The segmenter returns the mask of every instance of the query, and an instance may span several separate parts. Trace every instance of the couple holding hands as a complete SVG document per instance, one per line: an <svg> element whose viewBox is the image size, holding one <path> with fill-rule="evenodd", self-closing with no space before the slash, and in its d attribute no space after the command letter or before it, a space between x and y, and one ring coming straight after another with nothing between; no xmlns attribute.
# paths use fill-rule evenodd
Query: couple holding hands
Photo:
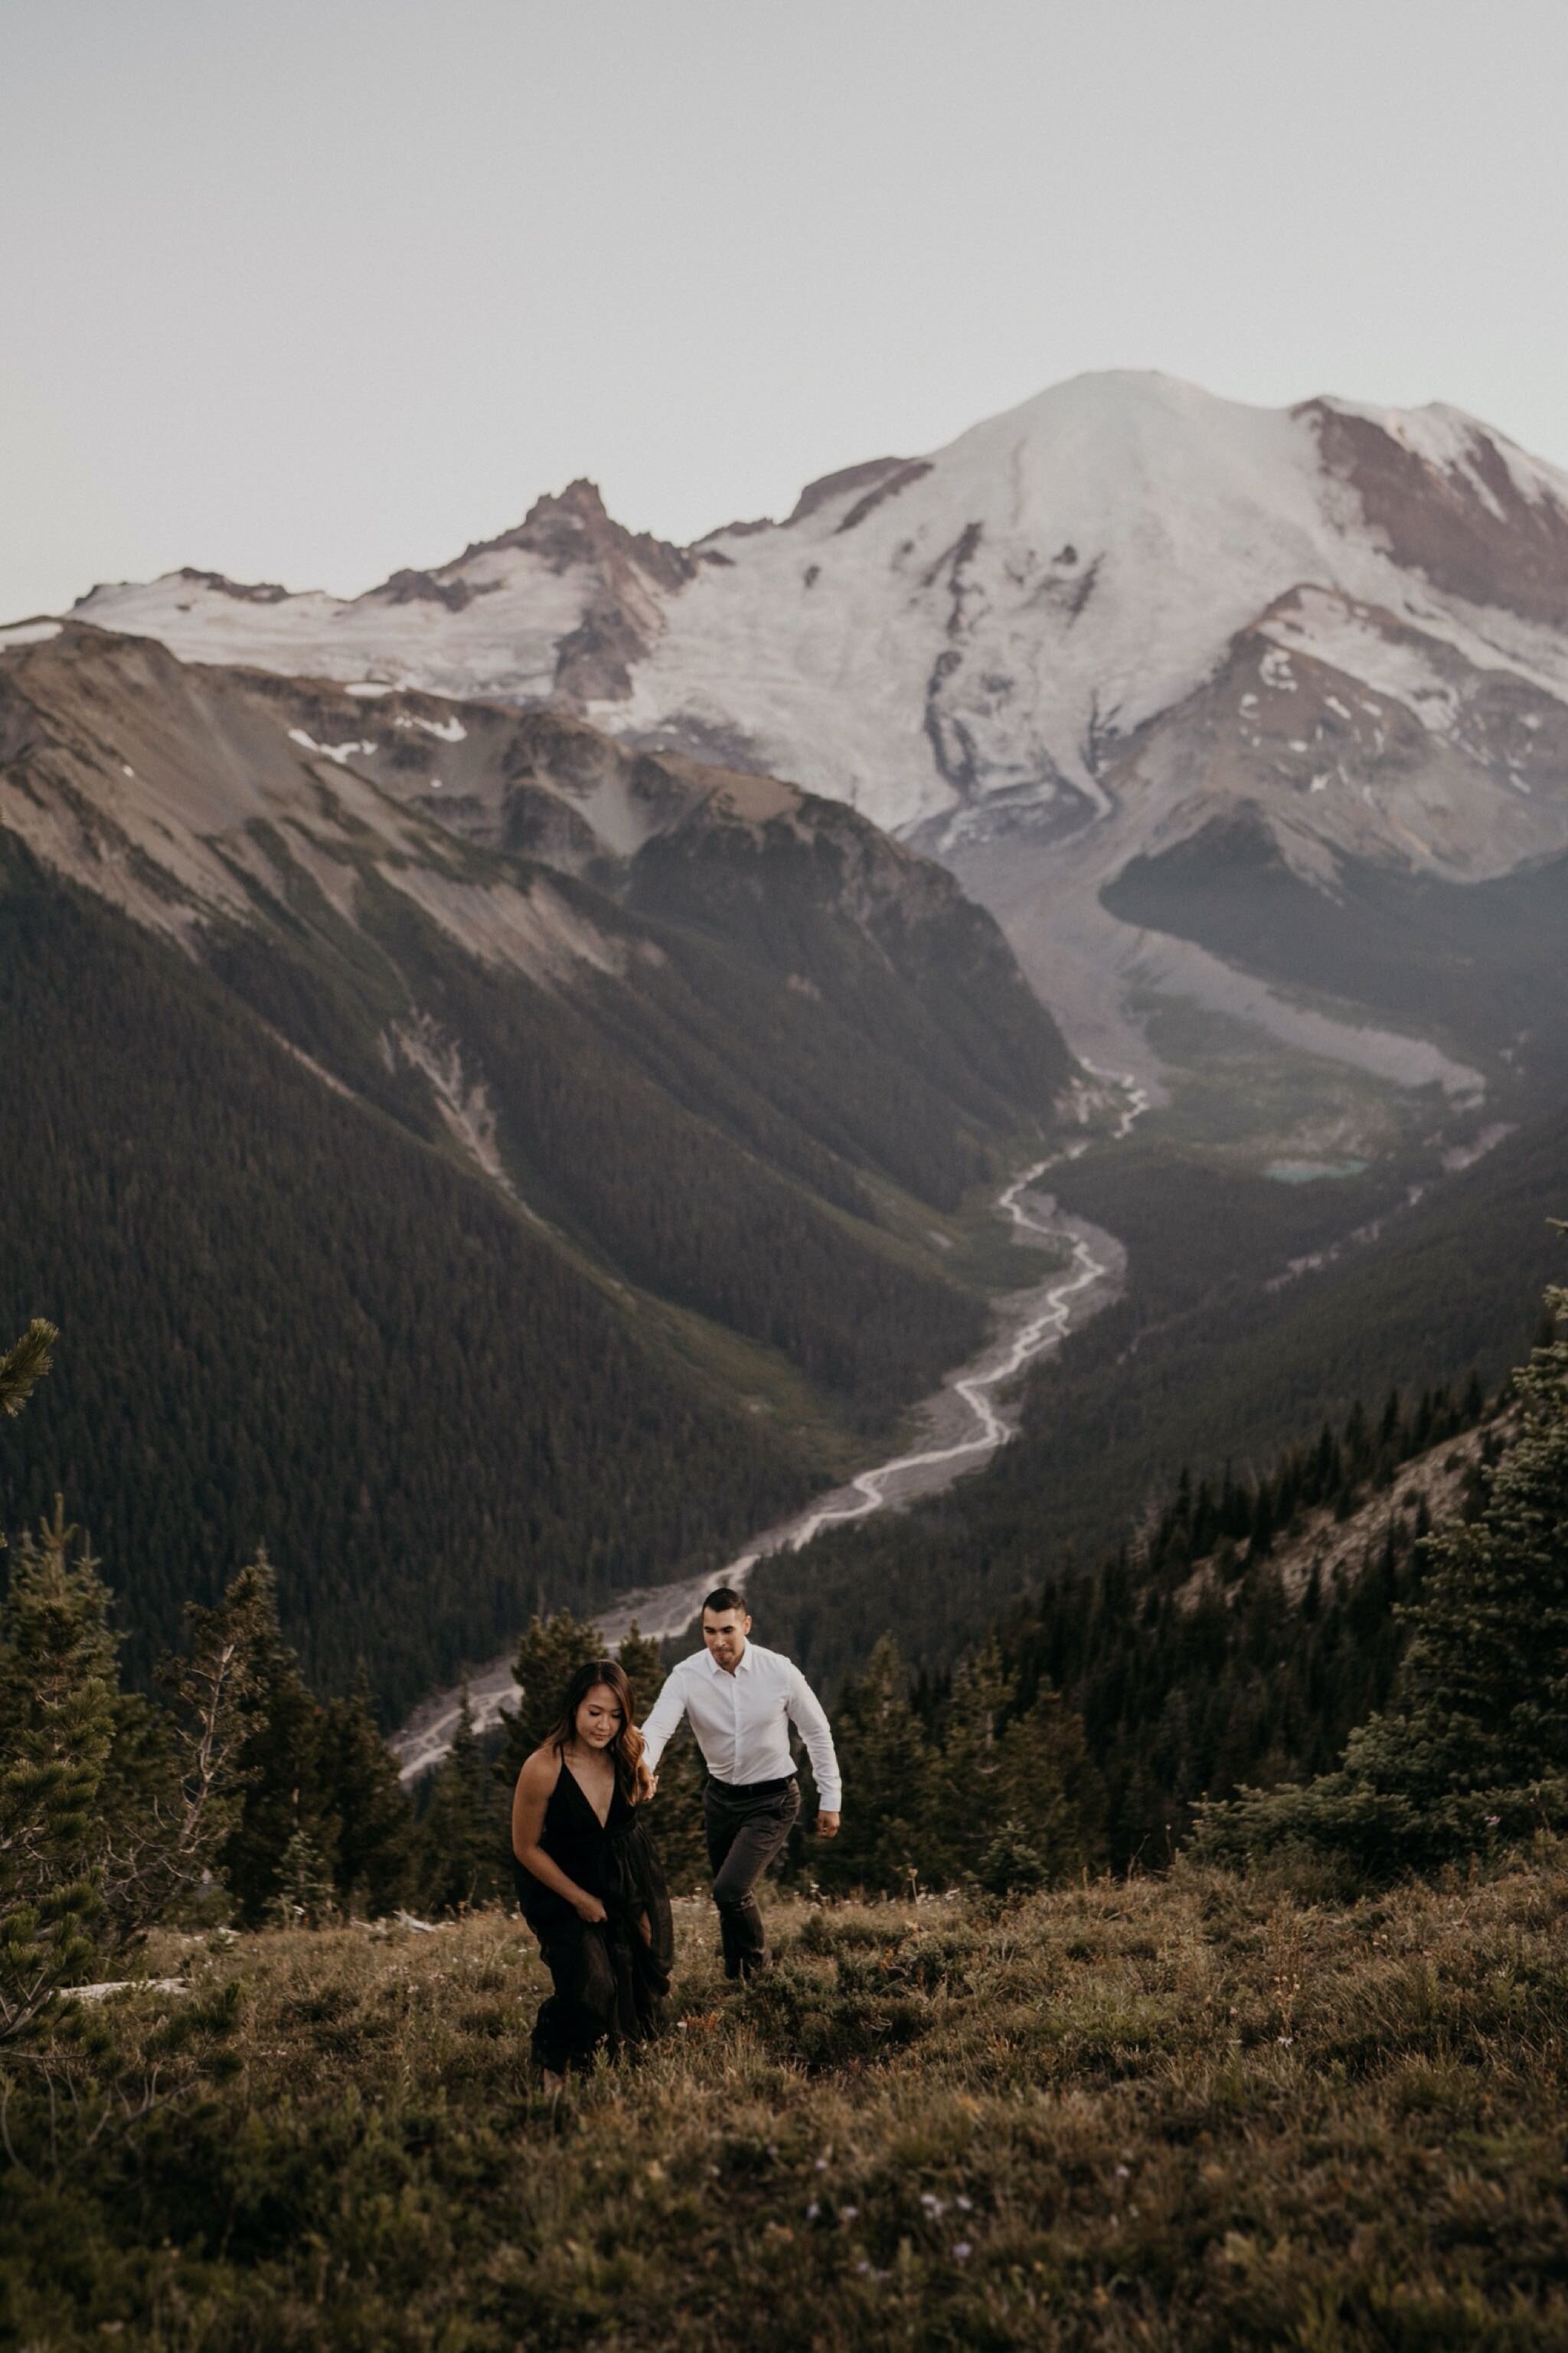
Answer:
<svg viewBox="0 0 1568 2353"><path fill-rule="evenodd" d="M538 2013L531 2047L550 2091L604 2043L613 2050L657 2032L674 1957L669 1895L641 1810L656 1791L658 1759L685 1714L708 1767L703 1823L728 1978L742 1980L767 1968L770 1958L754 1886L783 1851L801 1802L788 1738L792 1721L803 1736L820 1797L817 1834L831 1838L839 1827L840 1778L826 1714L794 1662L749 1641L751 1621L739 1594L724 1586L707 1596L700 1617L704 1649L674 1667L640 1732L626 1676L614 1661L591 1661L574 1674L554 1727L524 1764L514 1792L511 1835L518 1899L552 1976L553 1990Z"/></svg>

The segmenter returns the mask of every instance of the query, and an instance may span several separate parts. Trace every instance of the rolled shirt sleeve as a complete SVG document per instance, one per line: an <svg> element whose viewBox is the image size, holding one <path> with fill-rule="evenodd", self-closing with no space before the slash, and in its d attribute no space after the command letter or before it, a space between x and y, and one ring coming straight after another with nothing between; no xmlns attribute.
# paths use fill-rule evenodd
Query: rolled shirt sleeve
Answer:
<svg viewBox="0 0 1568 2353"><path fill-rule="evenodd" d="M790 1662L788 1672L787 1713L800 1733L808 1756L822 1810L834 1814L841 1810L842 1784L829 1723L824 1708L798 1667Z"/></svg>

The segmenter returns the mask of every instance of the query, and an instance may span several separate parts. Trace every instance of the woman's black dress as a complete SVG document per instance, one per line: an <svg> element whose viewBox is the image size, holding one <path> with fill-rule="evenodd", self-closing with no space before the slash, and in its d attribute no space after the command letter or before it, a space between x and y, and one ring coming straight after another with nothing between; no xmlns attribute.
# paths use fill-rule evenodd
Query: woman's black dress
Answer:
<svg viewBox="0 0 1568 2353"><path fill-rule="evenodd" d="M518 1900L552 1975L554 1991L541 2007L532 2032L535 2062L557 2073L584 2061L605 2042L612 2050L649 2039L659 2028L673 1961L672 1919L666 1883L644 1821L616 1784L605 1824L563 1757L546 1810L540 1846L568 1877L604 1904L606 1919L592 1925L513 1857Z"/></svg>

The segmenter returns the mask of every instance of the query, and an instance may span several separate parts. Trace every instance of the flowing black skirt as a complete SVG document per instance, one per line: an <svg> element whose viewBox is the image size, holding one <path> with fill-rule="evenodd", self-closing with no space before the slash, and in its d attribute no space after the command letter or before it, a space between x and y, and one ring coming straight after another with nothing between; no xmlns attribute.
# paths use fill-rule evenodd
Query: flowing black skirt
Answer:
<svg viewBox="0 0 1568 2353"><path fill-rule="evenodd" d="M593 1874L562 1864L605 1905L604 1923L585 1923L573 1907L513 1860L519 1905L537 1937L552 1981L552 1992L540 2009L533 2031L532 2052L537 2063L559 2074L589 2061L601 2046L613 2052L650 2040L662 2027L673 1959L673 1920L664 1876L645 1825L636 1814L603 1831Z"/></svg>

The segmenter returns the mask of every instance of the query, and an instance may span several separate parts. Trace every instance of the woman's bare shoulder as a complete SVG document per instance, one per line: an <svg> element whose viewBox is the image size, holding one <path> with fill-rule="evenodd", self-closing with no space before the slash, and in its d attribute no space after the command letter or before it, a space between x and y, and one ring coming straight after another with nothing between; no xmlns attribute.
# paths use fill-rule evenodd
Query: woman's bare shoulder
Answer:
<svg viewBox="0 0 1568 2353"><path fill-rule="evenodd" d="M561 1760L553 1746L543 1745L534 1750L524 1762L519 1776L520 1786L530 1789L551 1788L557 1777Z"/></svg>

